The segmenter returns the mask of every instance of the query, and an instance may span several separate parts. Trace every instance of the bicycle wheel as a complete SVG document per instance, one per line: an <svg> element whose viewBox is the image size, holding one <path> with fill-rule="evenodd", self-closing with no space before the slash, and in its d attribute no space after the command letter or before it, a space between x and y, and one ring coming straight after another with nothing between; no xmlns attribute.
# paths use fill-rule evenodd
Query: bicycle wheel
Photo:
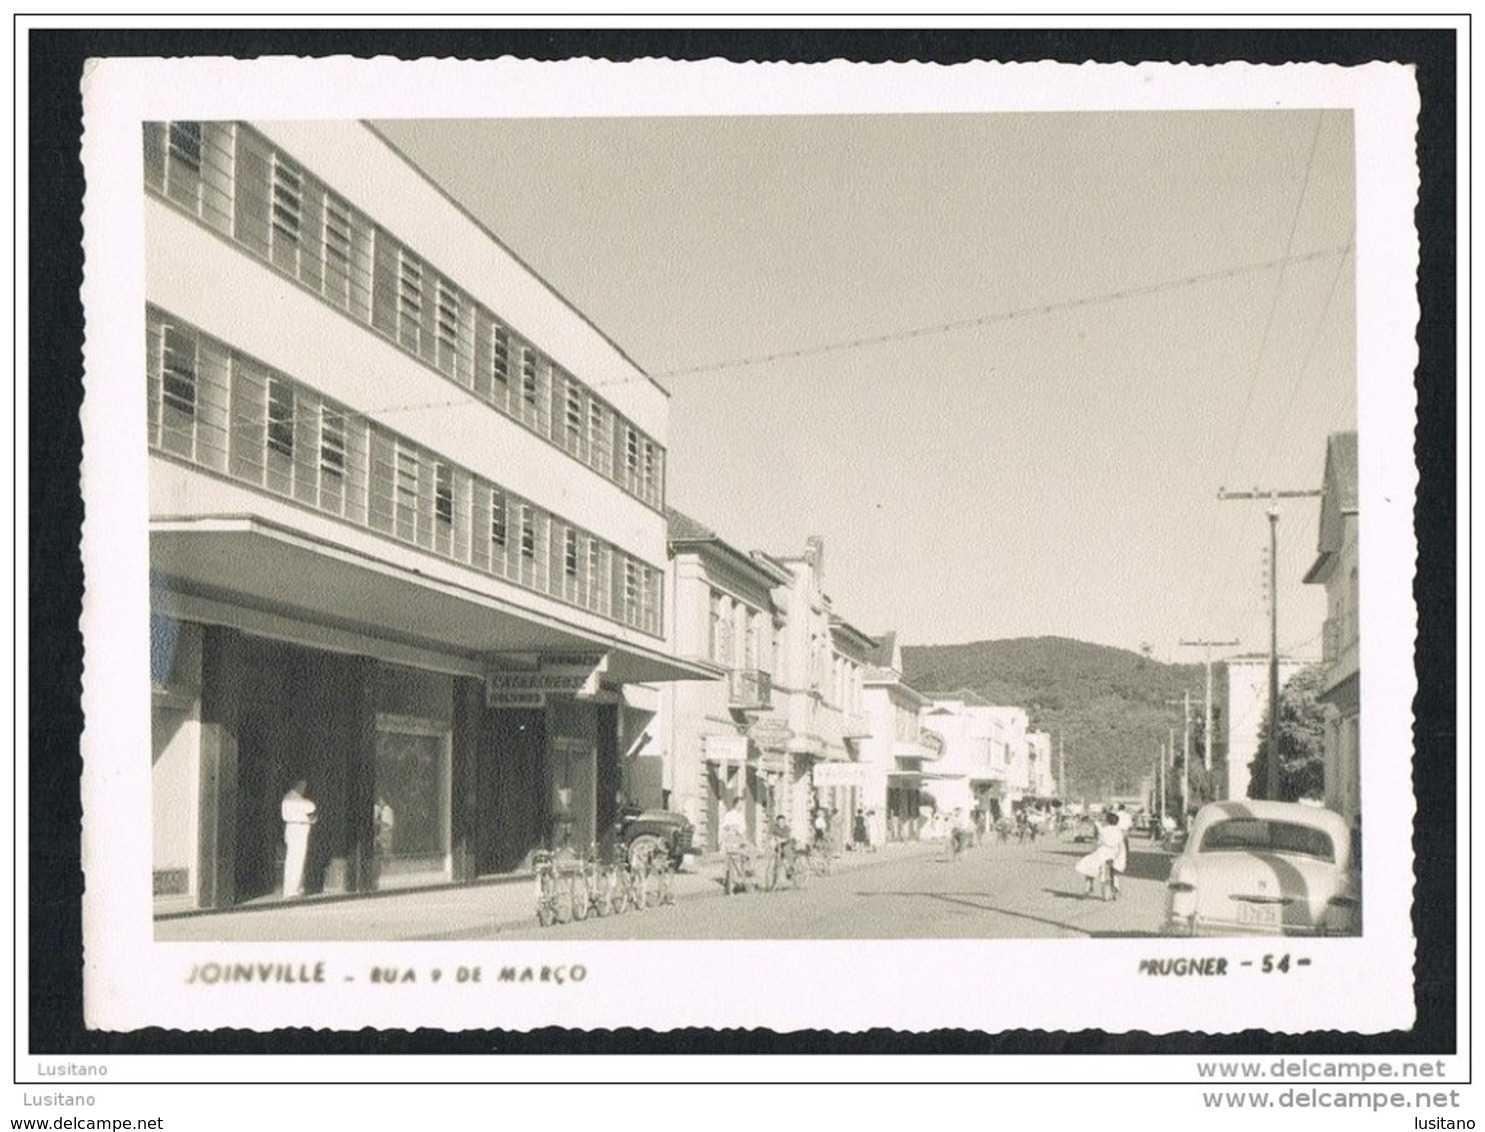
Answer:
<svg viewBox="0 0 1485 1132"><path fill-rule="evenodd" d="M770 855L766 864L763 880L763 886L766 891L774 891L777 885L779 877L780 861L779 855L776 851Z"/></svg>
<svg viewBox="0 0 1485 1132"><path fill-rule="evenodd" d="M585 876L581 873L569 875L567 883L569 889L573 920L581 921L586 919L589 911L590 895Z"/></svg>
<svg viewBox="0 0 1485 1132"><path fill-rule="evenodd" d="M629 887L627 877L619 866L611 865L608 870L607 878L610 891L613 911L617 915L628 911L631 903Z"/></svg>
<svg viewBox="0 0 1485 1132"><path fill-rule="evenodd" d="M642 865L637 869L631 868L629 873L630 887L629 891L631 908L636 911L644 911L648 906L648 882L646 872Z"/></svg>
<svg viewBox="0 0 1485 1132"><path fill-rule="evenodd" d="M537 916L539 924L543 927L549 927L556 920L556 902L555 879L550 874L544 873L538 877Z"/></svg>
<svg viewBox="0 0 1485 1132"><path fill-rule="evenodd" d="M807 887L812 871L812 863L806 858L796 857L790 869L791 881L794 888L801 889Z"/></svg>
<svg viewBox="0 0 1485 1132"><path fill-rule="evenodd" d="M595 869L589 877L589 887L593 910L600 919L610 914L613 910L613 894L609 879L601 869Z"/></svg>

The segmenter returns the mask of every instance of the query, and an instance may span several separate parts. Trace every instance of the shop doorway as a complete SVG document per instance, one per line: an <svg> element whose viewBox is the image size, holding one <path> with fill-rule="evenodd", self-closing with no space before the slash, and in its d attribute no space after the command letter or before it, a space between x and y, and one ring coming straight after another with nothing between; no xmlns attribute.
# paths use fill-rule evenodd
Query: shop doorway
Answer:
<svg viewBox="0 0 1485 1132"><path fill-rule="evenodd" d="M451 732L448 727L434 721L384 714L377 717L375 766L374 847L379 888L449 879L450 773Z"/></svg>
<svg viewBox="0 0 1485 1132"><path fill-rule="evenodd" d="M553 742L549 767L549 801L552 824L551 844L555 848L569 848L584 852L596 841L596 751L592 743L577 739L559 738Z"/></svg>

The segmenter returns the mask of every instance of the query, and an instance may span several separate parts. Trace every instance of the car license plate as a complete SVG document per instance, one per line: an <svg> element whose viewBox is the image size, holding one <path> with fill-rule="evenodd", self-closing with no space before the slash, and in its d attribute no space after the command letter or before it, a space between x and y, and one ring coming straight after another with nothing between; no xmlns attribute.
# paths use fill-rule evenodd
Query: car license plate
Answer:
<svg viewBox="0 0 1485 1132"><path fill-rule="evenodd" d="M1237 920L1240 925L1277 928L1281 924L1280 906L1273 904L1257 904L1239 900Z"/></svg>

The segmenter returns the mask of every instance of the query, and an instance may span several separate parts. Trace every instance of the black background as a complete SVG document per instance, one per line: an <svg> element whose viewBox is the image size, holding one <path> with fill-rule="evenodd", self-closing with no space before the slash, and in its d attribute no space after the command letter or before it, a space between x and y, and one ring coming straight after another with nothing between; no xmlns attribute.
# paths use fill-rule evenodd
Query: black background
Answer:
<svg viewBox="0 0 1485 1132"><path fill-rule="evenodd" d="M15 942L30 951L30 1024L31 1054L452 1052L565 1053L1075 1053L1424 1055L1456 1051L1456 758L1456 322L1456 33L1452 30L846 30L652 31L52 30L30 29L29 121L15 123L30 152L29 592L30 940ZM78 550L83 507L79 489L82 380L81 76L84 59L95 56L324 55L560 59L572 57L825 61L1003 61L1261 63L1402 61L1416 66L1422 101L1418 132L1422 179L1418 226L1421 237L1417 455L1418 614L1414 772L1419 810L1414 832L1417 1024L1411 1031L1372 1035L1326 1033L1286 1036L1253 1031L1232 1035L940 1031L922 1035L879 1030L856 1035L691 1030L660 1034L645 1031L429 1032L218 1031L197 1035L151 1029L129 1034L90 1033L83 1026L80 834L81 641L78 628L84 580Z"/></svg>

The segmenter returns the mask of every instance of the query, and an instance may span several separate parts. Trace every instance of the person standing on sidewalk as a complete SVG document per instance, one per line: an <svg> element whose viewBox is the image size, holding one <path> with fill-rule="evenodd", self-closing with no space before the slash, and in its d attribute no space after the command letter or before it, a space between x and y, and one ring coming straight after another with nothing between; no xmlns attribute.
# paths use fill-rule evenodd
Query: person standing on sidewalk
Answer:
<svg viewBox="0 0 1485 1132"><path fill-rule="evenodd" d="M299 778L284 796L281 805L281 814L284 825L284 840L286 848L283 878L283 897L287 899L301 897L304 892L304 877L310 828L316 821L316 804L306 796L307 780Z"/></svg>

